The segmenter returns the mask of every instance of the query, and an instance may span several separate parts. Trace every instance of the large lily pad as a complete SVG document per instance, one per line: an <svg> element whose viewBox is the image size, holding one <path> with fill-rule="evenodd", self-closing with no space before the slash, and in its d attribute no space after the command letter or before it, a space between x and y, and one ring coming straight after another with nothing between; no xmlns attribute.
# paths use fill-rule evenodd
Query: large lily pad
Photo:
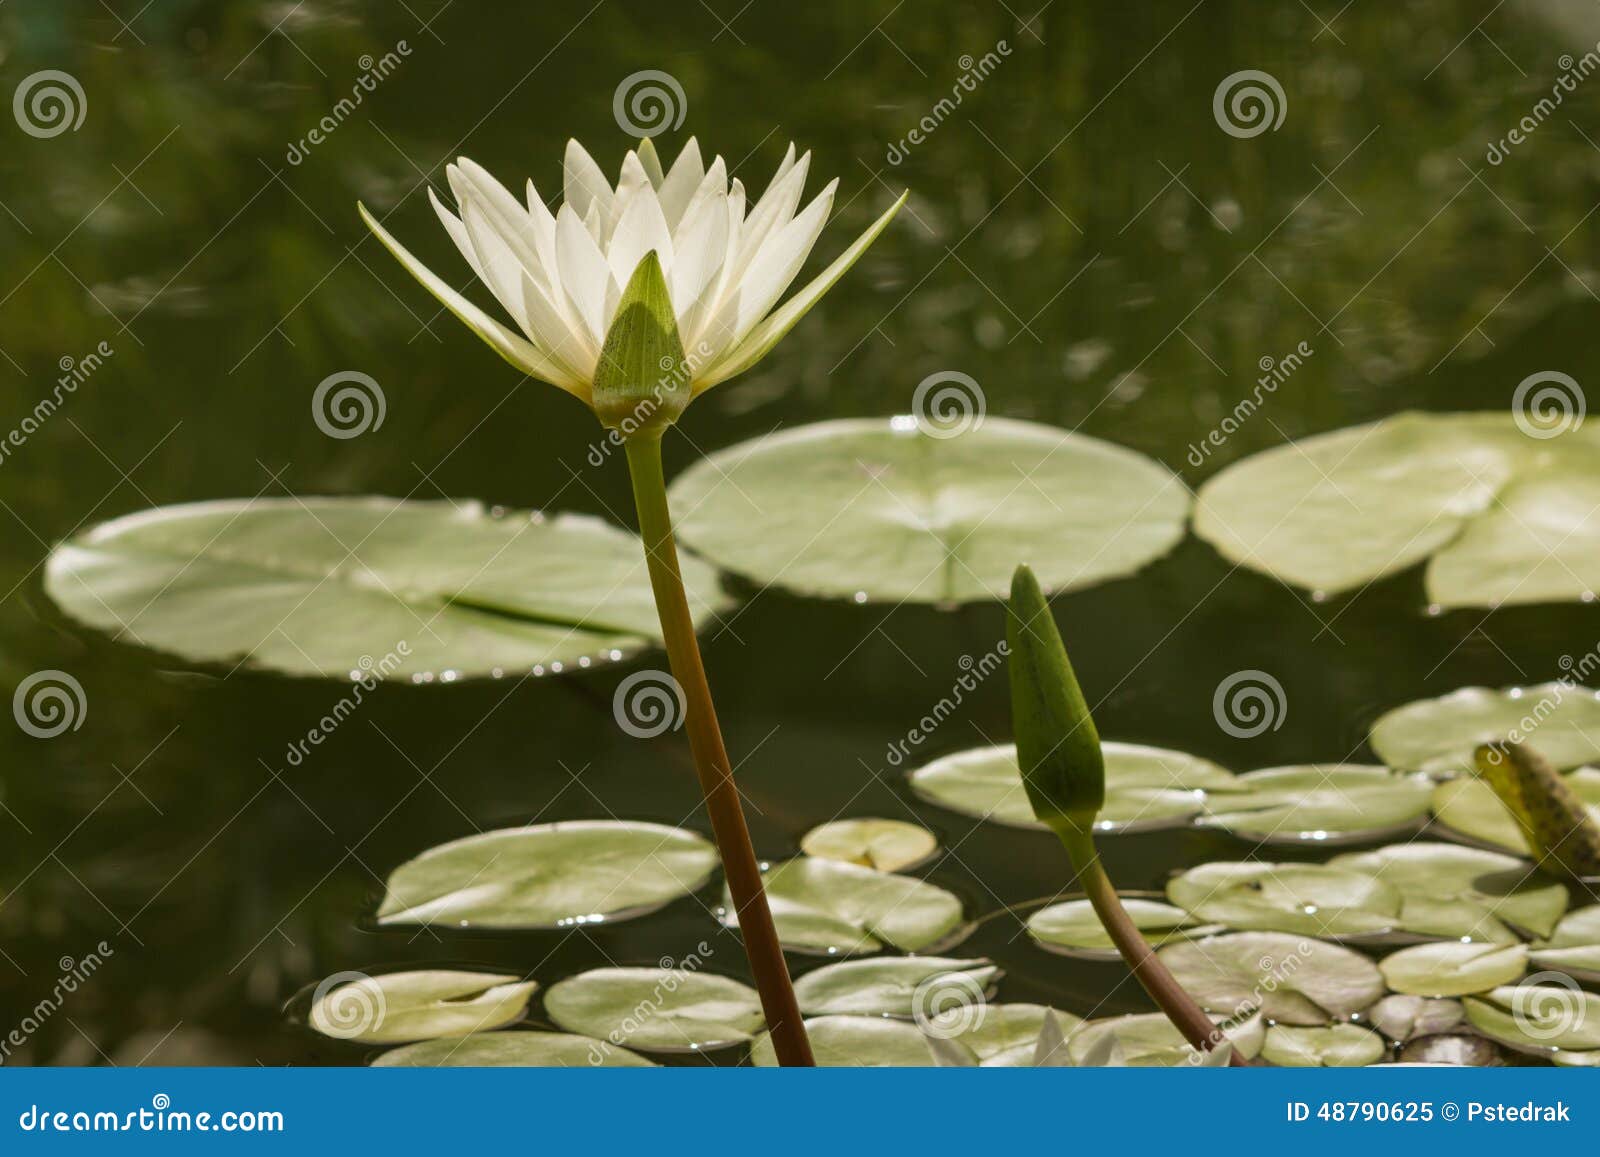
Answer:
<svg viewBox="0 0 1600 1157"><path fill-rule="evenodd" d="M869 1016L838 1015L809 1018L804 1022L818 1067L933 1067L937 1062L934 1052L918 1026L911 1021ZM750 1062L759 1067L776 1067L777 1061L769 1033L763 1032L751 1043ZM941 1041L943 1046L954 1051L971 1064L977 1064L977 1057L957 1039Z"/></svg>
<svg viewBox="0 0 1600 1157"><path fill-rule="evenodd" d="M1580 989L1569 984L1527 984L1499 987L1481 996L1463 1000L1469 1021L1479 1032L1520 1051L1547 1055L1554 1050L1576 1053L1600 1051L1600 996Z"/></svg>
<svg viewBox="0 0 1600 1157"><path fill-rule="evenodd" d="M801 838L801 849L806 855L852 863L884 871L903 871L926 862L938 848L937 838L923 827L905 821L873 818L854 818L828 822L810 830Z"/></svg>
<svg viewBox="0 0 1600 1157"><path fill-rule="evenodd" d="M1329 1026L1306 1026L1272 1025L1267 1028L1261 1052L1262 1059L1275 1065L1294 1067L1360 1067L1379 1062L1388 1050L1382 1037L1368 1029L1352 1024L1336 1024Z"/></svg>
<svg viewBox="0 0 1600 1157"><path fill-rule="evenodd" d="M1478 745L1517 735L1526 740L1558 770L1569 770L1590 762L1600 762L1600 692L1563 682L1498 690L1470 686L1436 698L1416 701L1386 712L1371 726L1370 742L1377 755L1392 767L1425 772L1437 776L1474 774L1473 752Z"/></svg>
<svg viewBox="0 0 1600 1157"><path fill-rule="evenodd" d="M1278 864L1253 862L1216 862L1195 867L1168 882L1167 897L1198 920L1239 929L1335 937L1370 936L1387 932L1398 924L1401 908L1401 894L1367 873L1313 864Z"/></svg>
<svg viewBox="0 0 1600 1157"><path fill-rule="evenodd" d="M537 825L482 833L435 847L396 868L390 875L377 919L384 924L439 924L464 927L521 929L554 928L641 916L704 885L718 864L713 845L695 833L658 824L614 821L580 821Z"/></svg>
<svg viewBox="0 0 1600 1157"><path fill-rule="evenodd" d="M1600 903L1573 911L1564 916L1549 937L1534 944L1531 959L1536 967L1560 971L1587 981L1600 982Z"/></svg>
<svg viewBox="0 0 1600 1157"><path fill-rule="evenodd" d="M924 950L954 938L963 925L962 901L948 891L915 878L814 857L803 857L775 865L765 873L765 888L781 943L791 950L829 955L869 953L889 947L909 953ZM722 918L727 927L738 926L732 900L724 891Z"/></svg>
<svg viewBox="0 0 1600 1157"><path fill-rule="evenodd" d="M1269 1021L1299 1025L1324 1025L1331 1021L1348 1020L1377 1001L1387 991L1377 967L1367 958L1337 944L1278 933L1242 932L1171 945L1157 952L1182 986L1209 1012L1216 1016L1239 1017L1254 1009Z"/></svg>
<svg viewBox="0 0 1600 1157"><path fill-rule="evenodd" d="M101 524L58 545L48 560L44 587L73 619L196 663L245 664L290 674L364 679L454 677L556 672L654 645L659 629L641 543L629 533L586 516L490 512L477 503L417 502L373 497L229 500L162 507ZM726 606L711 568L687 559L685 574L698 615Z"/></svg>
<svg viewBox="0 0 1600 1157"><path fill-rule="evenodd" d="M1568 904L1567 890L1561 883L1529 869L1526 863L1508 855L1442 843L1414 842L1357 853L1346 853L1329 860L1330 867L1371 874L1402 894L1399 928L1419 936L1515 943L1520 937L1513 929L1523 929L1536 935L1549 935Z"/></svg>
<svg viewBox="0 0 1600 1157"><path fill-rule="evenodd" d="M953 602L1004 598L1017 560L1026 560L1049 591L1077 588L1128 575L1168 552L1182 537L1191 495L1166 468L1128 449L1050 426L992 418L954 437L931 437L909 418L827 421L749 441L704 458L675 480L670 491L684 541L717 564L754 581L821 596L890 601Z"/></svg>
<svg viewBox="0 0 1600 1157"><path fill-rule="evenodd" d="M653 1062L610 1042L572 1034L514 1030L510 1031L477 1033L463 1038L431 1040L394 1049L380 1055L371 1062L376 1067L653 1067Z"/></svg>
<svg viewBox="0 0 1600 1157"><path fill-rule="evenodd" d="M1521 979L1526 969L1529 955L1526 946L1475 942L1444 941L1417 945L1399 950L1378 963L1387 985L1397 993L1421 996L1453 997L1485 992Z"/></svg>
<svg viewBox="0 0 1600 1157"><path fill-rule="evenodd" d="M646 1051L693 1051L715 1049L749 1041L764 1023L758 992L737 980L708 973L683 969L618 967L590 970L557 983L545 994L545 1011L556 1025L571 1032Z"/></svg>
<svg viewBox="0 0 1600 1157"><path fill-rule="evenodd" d="M1410 413L1276 447L1225 469L1200 488L1194 516L1195 531L1231 561L1325 594L1340 594L1429 559L1425 578L1429 601L1444 608L1588 599L1600 585L1600 428L1580 426L1544 439L1526 435L1509 412L1443 414Z"/></svg>
<svg viewBox="0 0 1600 1157"><path fill-rule="evenodd" d="M1112 1065L1118 1067L1157 1067L1200 1066L1202 1061L1164 1013L1128 1015L1084 1022L1070 1032L1066 1044L1073 1065ZM1265 1027L1259 1016L1252 1015L1222 1028L1227 1038L1242 1057L1250 1058L1258 1055L1264 1036Z"/></svg>
<svg viewBox="0 0 1600 1157"><path fill-rule="evenodd" d="M1459 1000L1392 994L1385 997L1366 1011L1365 1016L1372 1026L1392 1041L1400 1043L1444 1033L1461 1025L1466 1015Z"/></svg>
<svg viewBox="0 0 1600 1157"><path fill-rule="evenodd" d="M308 1013L308 1024L322 1035L364 1043L394 1043L460 1036L499 1028L522 1018L537 983L514 976L454 970L400 971L378 975L350 974L341 983L319 986Z"/></svg>
<svg viewBox="0 0 1600 1157"><path fill-rule="evenodd" d="M1121 957L1088 899L1077 899L1058 902L1039 909L1028 916L1027 929L1034 940L1048 950L1088 959L1117 960ZM1226 930L1223 925L1203 923L1184 909L1146 898L1125 896L1121 898L1123 908L1148 942L1155 947L1193 937L1209 935Z"/></svg>
<svg viewBox="0 0 1600 1157"><path fill-rule="evenodd" d="M1364 765L1306 765L1264 769L1236 777L1235 790L1211 800L1211 811L1201 822L1256 841L1287 843L1311 842L1329 844L1354 842L1402 831L1414 826L1427 815L1431 783L1426 777L1395 774L1385 767Z"/></svg>
<svg viewBox="0 0 1600 1157"><path fill-rule="evenodd" d="M1206 808L1207 792L1229 790L1237 779L1229 771L1209 761L1180 752L1136 744L1105 742L1102 746L1105 759L1105 802L1096 822L1097 831L1108 833L1156 830L1185 824ZM968 750L945 756L911 773L910 786L921 797L959 813L1014 826L1044 830L1035 818L1023 787L1014 744L1007 744Z"/></svg>
<svg viewBox="0 0 1600 1157"><path fill-rule="evenodd" d="M1531 855L1521 827L1488 783L1481 779L1458 778L1440 784L1433 790L1432 805L1436 821L1450 833L1476 843L1487 844L1526 857ZM1563 777L1579 799L1584 802L1595 822L1600 825L1600 768L1581 768Z"/></svg>
<svg viewBox="0 0 1600 1157"><path fill-rule="evenodd" d="M1079 1017L1040 1005L1023 1003L1003 1003L985 1005L975 1026L956 1036L955 1041L975 1054L980 1067L1049 1067L1068 1064L1070 1060L1064 1037L1082 1022ZM1046 1017L1054 1021L1054 1029L1045 1030ZM1044 1056L1039 1055L1041 1038L1044 1042Z"/></svg>
<svg viewBox="0 0 1600 1157"><path fill-rule="evenodd" d="M824 966L799 978L793 987L805 1015L885 1015L929 1021L952 1012L959 1016L970 1009L974 1023L985 1006L986 994L1002 973L988 960L916 956L895 958L852 960Z"/></svg>

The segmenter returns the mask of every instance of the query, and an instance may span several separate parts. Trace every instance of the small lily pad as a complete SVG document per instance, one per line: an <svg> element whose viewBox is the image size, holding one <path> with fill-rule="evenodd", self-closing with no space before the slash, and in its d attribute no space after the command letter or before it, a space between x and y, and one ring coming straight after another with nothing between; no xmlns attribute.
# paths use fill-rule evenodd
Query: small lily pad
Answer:
<svg viewBox="0 0 1600 1157"><path fill-rule="evenodd" d="M1188 754L1142 745L1106 741L1102 746L1106 771L1105 803L1095 824L1098 833L1149 831L1183 825L1205 809L1207 791L1226 791L1236 782L1232 773L1214 763ZM1022 784L1015 746L1008 744L969 750L945 756L911 773L910 786L922 798L965 815L1018 827L1045 830L1036 820Z"/></svg>
<svg viewBox="0 0 1600 1157"><path fill-rule="evenodd" d="M1462 1024L1466 1015L1459 1000L1392 994L1379 1001L1365 1012L1366 1019L1380 1032L1395 1043L1403 1043L1418 1038L1444 1033Z"/></svg>
<svg viewBox="0 0 1600 1157"><path fill-rule="evenodd" d="M1042 947L1068 955L1101 960L1119 960L1120 956L1089 900L1080 899L1059 902L1037 910L1026 920L1029 933ZM1208 935L1227 930L1221 925L1202 923L1184 909L1157 901L1136 897L1122 897L1123 908L1151 945L1155 947L1193 937Z"/></svg>
<svg viewBox="0 0 1600 1157"><path fill-rule="evenodd" d="M1127 1015L1084 1022L1069 1033L1067 1047L1073 1064L1078 1066L1109 1065L1120 1067L1200 1067L1200 1058L1164 1013ZM1242 1057L1251 1058L1259 1054L1266 1030L1259 1016L1252 1015L1238 1022L1222 1026L1228 1040Z"/></svg>
<svg viewBox="0 0 1600 1157"><path fill-rule="evenodd" d="M1157 953L1183 987L1212 1015L1238 1017L1257 1009L1266 1020L1297 1025L1323 1025L1335 1020L1348 1020L1377 1001L1386 991L1377 967L1364 956L1334 943L1277 933L1241 932L1168 946Z"/></svg>
<svg viewBox="0 0 1600 1157"><path fill-rule="evenodd" d="M641 916L697 889L708 881L718 862L714 847L697 833L653 823L581 820L485 832L432 848L392 871L377 917L382 924L439 924L463 927L519 929L554 928Z"/></svg>
<svg viewBox="0 0 1600 1157"><path fill-rule="evenodd" d="M1419 936L1515 943L1520 937L1513 929L1523 929L1536 935L1549 935L1567 906L1567 891L1561 883L1529 869L1526 863L1505 854L1441 843L1410 842L1364 852L1342 854L1329 861L1329 866L1373 875L1402 894L1399 928Z"/></svg>
<svg viewBox="0 0 1600 1157"><path fill-rule="evenodd" d="M1046 1063L1045 1067L1068 1063L1070 1059L1063 1037L1083 1022L1079 1017L1040 1005L1023 1003L986 1004L977 1025L955 1037L955 1042L973 1052L982 1067L1034 1067L1042 1058ZM1044 1024L1047 1017L1053 1018L1056 1025L1054 1034L1044 1033ZM1047 1055L1040 1059L1038 1055L1041 1034L1045 1034ZM1053 1039L1063 1042L1057 1056L1050 1043Z"/></svg>
<svg viewBox="0 0 1600 1157"><path fill-rule="evenodd" d="M1483 1034L1519 1051L1548 1056L1552 1051L1581 1052L1600 1050L1600 996L1580 989L1570 984L1528 984L1500 987L1480 996L1465 998L1464 1003L1469 1021Z"/></svg>
<svg viewBox="0 0 1600 1157"><path fill-rule="evenodd" d="M927 861L938 849L938 841L932 833L915 824L891 819L858 818L833 821L812 829L801 838L800 845L804 854L892 872L913 868Z"/></svg>
<svg viewBox="0 0 1600 1157"><path fill-rule="evenodd" d="M1168 898L1200 921L1225 925L1234 929L1297 933L1325 937L1372 936L1390 931L1400 919L1401 894L1367 873L1314 864L1273 864L1253 862L1205 863L1170 880L1167 889Z"/></svg>
<svg viewBox="0 0 1600 1157"><path fill-rule="evenodd" d="M462 1038L430 1040L393 1049L378 1056L371 1064L377 1067L653 1067L653 1063L623 1047L588 1037L562 1033L512 1030L508 1031L477 1033Z"/></svg>
<svg viewBox="0 0 1600 1157"><path fill-rule="evenodd" d="M347 974L349 978L324 990L321 985L308 1013L308 1024L322 1035L364 1043L395 1043L461 1036L499 1028L522 1018L537 983L516 976L452 970L418 970L371 975Z"/></svg>
<svg viewBox="0 0 1600 1157"><path fill-rule="evenodd" d="M1295 1026L1278 1024L1267 1027L1260 1058L1275 1065L1297 1067L1361 1067L1379 1062L1387 1052L1387 1046L1378 1034L1357 1025L1341 1024L1326 1026Z"/></svg>
<svg viewBox="0 0 1600 1157"><path fill-rule="evenodd" d="M551 987L544 999L545 1010L557 1026L568 1031L645 1051L694 1051L720 1048L749 1041L764 1024L758 993L738 980L683 968L599 968L568 978Z"/></svg>
<svg viewBox="0 0 1600 1157"><path fill-rule="evenodd" d="M928 1041L915 1022L878 1017L841 1015L809 1018L804 1022L818 1067L931 1067L938 1063ZM763 1032L753 1042L750 1052L751 1063L759 1067L776 1067L777 1059L768 1033ZM976 1064L976 1056L956 1039L941 1042L947 1047Z"/></svg>
<svg viewBox="0 0 1600 1157"><path fill-rule="evenodd" d="M1420 996L1452 997L1479 993L1514 982L1523 976L1528 962L1528 951L1525 946L1475 942L1444 941L1417 945L1399 950L1378 963L1387 985L1396 992Z"/></svg>
<svg viewBox="0 0 1600 1157"><path fill-rule="evenodd" d="M824 966L800 977L793 987L803 1013L807 1015L882 1015L923 1020L941 1015L954 1005L982 1012L986 994L1002 973L988 960L914 956L897 958L852 960Z"/></svg>
<svg viewBox="0 0 1600 1157"><path fill-rule="evenodd" d="M1311 842L1333 844L1365 840L1414 828L1427 815L1431 783L1426 777L1395 774L1385 767L1362 765L1308 765L1263 769L1238 776L1232 792L1212 798L1210 813L1199 822L1257 841L1285 843Z"/></svg>
<svg viewBox="0 0 1600 1157"><path fill-rule="evenodd" d="M1574 685L1554 683L1496 690L1479 687L1463 688L1440 697L1416 701L1384 713L1371 727L1370 744L1377 755L1392 767L1443 776L1475 774L1473 752L1478 745L1505 739L1513 733L1525 737L1556 770L1567 770L1600 760L1600 692Z"/></svg>
<svg viewBox="0 0 1600 1157"><path fill-rule="evenodd" d="M370 498L262 498L160 507L96 526L55 547L46 565L45 589L70 617L98 629L195 663L245 664L293 675L358 679L455 677L556 672L656 645L659 628L641 542L632 534L587 516L492 512L475 503L404 501ZM697 615L709 615L728 604L710 567L689 558L684 571Z"/></svg>
<svg viewBox="0 0 1600 1157"><path fill-rule="evenodd" d="M1486 780L1462 777L1439 784L1433 790L1432 807L1436 821L1451 834L1475 843L1491 845L1524 857L1531 856L1520 825ZM1569 773L1563 777L1578 798L1584 802L1596 823L1600 823L1600 769L1585 767Z"/></svg>
<svg viewBox="0 0 1600 1157"><path fill-rule="evenodd" d="M765 887L781 943L791 950L829 955L867 954L888 947L905 952L918 952L951 940L963 926L962 902L949 891L915 878L813 857L802 857L772 866L765 874ZM722 918L728 927L738 926L731 898L724 892Z"/></svg>
<svg viewBox="0 0 1600 1157"><path fill-rule="evenodd" d="M1555 970L1592 982L1600 982L1600 905L1592 905L1566 914L1548 938L1532 945L1531 960L1536 967Z"/></svg>
<svg viewBox="0 0 1600 1157"><path fill-rule="evenodd" d="M1181 481L1155 461L1120 446L1048 426L991 417L952 437L923 433L914 418L829 421L763 437L708 455L675 479L669 491L685 543L706 558L753 581L814 595L869 601L950 603L1005 598L1017 559L1026 558L1047 590L1075 589L1132 574L1169 551L1182 538L1191 496Z"/></svg>

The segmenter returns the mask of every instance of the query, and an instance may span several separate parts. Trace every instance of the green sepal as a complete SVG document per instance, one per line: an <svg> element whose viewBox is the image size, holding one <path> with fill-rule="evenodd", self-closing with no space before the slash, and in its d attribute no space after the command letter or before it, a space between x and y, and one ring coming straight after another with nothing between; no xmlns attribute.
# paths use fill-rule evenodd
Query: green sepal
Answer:
<svg viewBox="0 0 1600 1157"><path fill-rule="evenodd" d="M692 374L681 342L669 294L657 253L653 250L644 255L629 280L603 344L593 382L593 408L603 424L626 436L639 431L657 431L675 422L692 398Z"/></svg>

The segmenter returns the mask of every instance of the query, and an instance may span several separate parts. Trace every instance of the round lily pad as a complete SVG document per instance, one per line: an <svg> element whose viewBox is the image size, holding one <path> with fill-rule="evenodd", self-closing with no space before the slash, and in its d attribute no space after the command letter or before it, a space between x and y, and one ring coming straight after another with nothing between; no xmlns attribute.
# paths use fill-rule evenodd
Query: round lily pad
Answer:
<svg viewBox="0 0 1600 1157"><path fill-rule="evenodd" d="M1229 560L1323 594L1340 594L1428 560L1425 581L1430 603L1445 608L1588 599L1600 581L1600 428L1581 425L1542 439L1526 435L1510 412L1444 414L1404 413L1374 423L1295 441L1247 458L1211 478L1197 494L1194 530Z"/></svg>
<svg viewBox="0 0 1600 1157"><path fill-rule="evenodd" d="M1548 938L1537 942L1532 947L1531 960L1535 967L1556 970L1589 982L1600 982L1600 903L1573 911L1564 916Z"/></svg>
<svg viewBox="0 0 1600 1157"><path fill-rule="evenodd" d="M1298 1025L1324 1025L1333 1020L1349 1020L1385 994L1384 980L1371 960L1337 944L1278 933L1240 932L1167 946L1157 953L1183 987L1211 1014L1238 1018L1256 1009L1269 1021Z"/></svg>
<svg viewBox="0 0 1600 1157"><path fill-rule="evenodd" d="M753 581L818 596L878 601L951 603L1005 598L1016 563L1027 560L1047 591L1079 588L1132 574L1169 551L1183 537L1190 493L1164 466L1123 447L1048 426L991 417L953 437L925 434L911 418L828 421L747 441L702 459L675 480L669 491L684 541L706 558Z"/></svg>
<svg viewBox="0 0 1600 1157"><path fill-rule="evenodd" d="M1366 840L1412 829L1427 815L1431 783L1426 777L1395 774L1385 767L1362 765L1306 765L1257 770L1237 777L1232 791L1211 798L1210 811L1200 822L1259 842L1339 844Z"/></svg>
<svg viewBox="0 0 1600 1157"><path fill-rule="evenodd" d="M1370 874L1395 889L1402 897L1398 928L1418 936L1516 943L1518 928L1539 936L1550 934L1569 902L1564 885L1530 869L1526 863L1509 855L1443 843L1409 842L1364 852L1340 854L1329 861L1329 867Z"/></svg>
<svg viewBox="0 0 1600 1157"><path fill-rule="evenodd" d="M1480 1033L1520 1051L1547 1055L1553 1051L1584 1052L1600 1050L1600 995L1584 991L1569 981L1565 984L1526 984L1501 987L1479 996L1464 999L1468 1019Z"/></svg>
<svg viewBox="0 0 1600 1157"><path fill-rule="evenodd" d="M927 1021L953 1013L957 1020L975 1022L985 1007L986 995L1002 972L988 960L914 956L897 958L852 960L824 966L800 977L793 986L803 1014L887 1015Z"/></svg>
<svg viewBox="0 0 1600 1157"><path fill-rule="evenodd" d="M245 664L293 675L367 680L553 673L655 645L659 628L641 543L634 535L586 516L491 512L477 503L417 502L372 498L255 498L161 507L101 524L58 545L47 562L44 588L71 618L194 663ZM727 604L711 568L687 559L685 577L697 615L709 615Z"/></svg>
<svg viewBox="0 0 1600 1157"><path fill-rule="evenodd" d="M818 1067L933 1067L937 1062L928 1041L915 1022L878 1017L838 1015L807 1018L805 1024ZM764 1032L753 1041L750 1052L751 1063L759 1067L776 1067L777 1059L768 1033ZM941 1042L972 1064L976 1064L976 1056L956 1039Z"/></svg>
<svg viewBox="0 0 1600 1157"><path fill-rule="evenodd" d="M1048 950L1089 959L1118 960L1120 956L1089 901L1079 899L1059 902L1034 911L1027 920L1028 931L1035 941ZM1124 896L1122 902L1123 908L1151 945L1156 947L1195 936L1209 935L1226 930L1222 925L1203 923L1181 908L1150 899Z"/></svg>
<svg viewBox="0 0 1600 1157"><path fill-rule="evenodd" d="M781 943L790 950L828 955L845 955L876 952L886 947L916 953L953 940L964 924L961 900L947 890L914 878L815 857L803 857L774 865L764 875L765 888ZM727 927L738 926L731 900L725 890L721 916Z"/></svg>
<svg viewBox="0 0 1600 1157"><path fill-rule="evenodd" d="M1105 834L1154 830L1183 825L1206 807L1207 792L1228 790L1236 781L1232 773L1214 763L1188 754L1142 745L1106 741L1102 746L1106 768L1105 802L1096 822L1096 830ZM1035 818L1024 790L1014 744L968 750L943 757L911 773L910 786L922 798L965 815L1019 827L1044 830Z"/></svg>
<svg viewBox="0 0 1600 1157"><path fill-rule="evenodd" d="M1080 1066L1144 1067L1198 1066L1200 1062L1195 1052L1164 1013L1126 1015L1085 1022L1069 1033L1067 1045L1073 1064ZM1228 1040L1242 1057L1251 1058L1259 1053L1265 1029L1259 1016L1252 1015L1223 1029Z"/></svg>
<svg viewBox="0 0 1600 1157"><path fill-rule="evenodd" d="M1473 752L1478 745L1517 735L1524 737L1558 770L1569 770L1590 762L1600 762L1600 692L1574 685L1554 683L1497 690L1470 686L1436 698L1416 701L1384 713L1372 726L1369 739L1375 753L1392 767L1444 776L1474 773Z"/></svg>
<svg viewBox="0 0 1600 1157"><path fill-rule="evenodd" d="M758 992L739 981L714 974L683 969L618 967L595 969L558 982L545 994L544 1007L551 1020L562 1029L640 1050L678 1052L716 1049L749 1041L764 1023Z"/></svg>
<svg viewBox="0 0 1600 1157"><path fill-rule="evenodd" d="M462 1038L430 1040L397 1048L381 1054L371 1062L377 1067L653 1067L653 1063L624 1048L606 1041L563 1033L512 1030L508 1031L477 1033Z"/></svg>
<svg viewBox="0 0 1600 1157"><path fill-rule="evenodd" d="M711 844L696 833L653 823L578 820L486 832L434 847L393 870L377 915L380 923L516 929L554 928L642 916L706 884L719 861Z"/></svg>
<svg viewBox="0 0 1600 1157"><path fill-rule="evenodd" d="M1298 1067L1361 1067L1379 1062L1387 1052L1387 1045L1377 1033L1354 1024L1337 1024L1329 1026L1306 1026L1272 1025L1267 1028L1260 1058L1275 1065Z"/></svg>
<svg viewBox="0 0 1600 1157"><path fill-rule="evenodd" d="M890 819L856 818L829 822L812 829L801 838L801 850L807 855L850 863L885 871L902 871L926 862L938 848L938 842L932 833L915 824Z"/></svg>
<svg viewBox="0 0 1600 1157"><path fill-rule="evenodd" d="M460 1036L499 1028L522 1018L536 984L516 976L452 970L420 970L371 975L352 973L330 978L318 986L308 1013L308 1024L322 1035L364 1043L394 1043Z"/></svg>
<svg viewBox="0 0 1600 1157"><path fill-rule="evenodd" d="M1053 1067L1070 1063L1070 1056L1065 1041L1066 1035L1082 1023L1079 1017L1040 1005L1023 1003L986 1004L977 1024L957 1037L955 1042L973 1052L982 1067ZM1045 1024L1047 1017L1055 1023L1053 1029L1046 1030Z"/></svg>
<svg viewBox="0 0 1600 1157"><path fill-rule="evenodd" d="M1526 946L1475 942L1444 941L1417 945L1399 950L1378 963L1385 981L1394 992L1421 996L1451 997L1480 993L1519 980L1525 972L1529 956Z"/></svg>
<svg viewBox="0 0 1600 1157"><path fill-rule="evenodd" d="M1474 843L1490 845L1524 857L1531 855L1521 827L1487 782L1481 779L1464 777L1440 783L1432 792L1432 806L1436 822L1449 833ZM1595 822L1600 824L1600 768L1581 768L1563 777L1579 799L1585 803Z"/></svg>
<svg viewBox="0 0 1600 1157"><path fill-rule="evenodd" d="M1365 1016L1375 1029L1396 1043L1404 1043L1413 1039L1444 1033L1458 1026L1464 1021L1465 1013L1460 1001L1391 993L1366 1011Z"/></svg>
<svg viewBox="0 0 1600 1157"><path fill-rule="evenodd" d="M1216 862L1194 868L1168 881L1167 898L1200 921L1225 925L1234 929L1269 931L1331 937L1372 936L1390 931L1398 922L1402 899L1397 891L1366 873L1313 864L1277 864L1252 862Z"/></svg>

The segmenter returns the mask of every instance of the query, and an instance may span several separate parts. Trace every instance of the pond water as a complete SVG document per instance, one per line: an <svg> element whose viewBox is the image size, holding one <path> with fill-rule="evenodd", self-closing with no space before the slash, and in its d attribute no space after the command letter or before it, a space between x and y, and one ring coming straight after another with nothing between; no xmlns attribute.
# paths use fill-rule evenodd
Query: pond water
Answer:
<svg viewBox="0 0 1600 1157"><path fill-rule="evenodd" d="M712 971L747 976L739 942L713 919L716 887L640 920L561 933L463 936L372 925L385 874L424 848L486 828L558 819L629 817L708 831L682 738L636 739L615 726L611 696L636 663L554 677L383 688L303 759L289 753L339 697L338 685L240 669L193 669L75 628L41 593L41 566L52 544L86 525L154 505L224 497L372 494L584 512L633 525L623 463L588 460L601 432L581 405L507 368L427 298L360 225L359 197L432 267L466 280L423 195L464 152L508 182L554 187L565 138L577 136L610 168L628 145L612 108L619 83L643 69L670 73L687 107L667 151L691 133L759 189L793 138L841 185L827 256L909 187L909 206L855 270L759 369L699 400L667 443L669 477L706 451L824 418L903 414L928 375L956 371L978 382L989 413L1076 429L1148 454L1194 486L1254 451L1405 410L1505 409L1530 373L1592 373L1600 164L1600 82L1577 82L1548 116L1534 107L1600 37L1594 6L1550 1L1483 14L1451 3L1267 6L954 3L709 4L201 2L101 6L14 2L0 9L0 58L8 87L45 68L75 77L86 103L81 126L48 138L7 129L0 175L0 425L16 427L65 375L80 375L58 410L0 462L0 664L10 688L40 669L69 671L85 691L79 726L51 740L0 727L0 1004L8 1028L92 952L100 971L11 1053L18 1063L344 1063L365 1055L287 1024L284 1002L336 971L465 961L552 982L606 962L646 963L708 944ZM1387 708L1463 686L1543 682L1600 639L1600 609L1581 603L1430 615L1417 569L1326 602L1230 564L1193 536L1135 576L1059 597L1054 608L1104 737L1195 752L1237 771L1299 762L1372 762L1366 728ZM944 850L918 873L957 892L975 919L1064 890L1067 863L1048 835L978 824L912 796L904 774L939 755L1011 737L1005 680L986 680L903 761L889 754L1003 634L1002 608L810 600L732 581L740 603L702 641L759 853L786 859L807 829L840 815L914 819L937 832ZM1149 1007L1119 968L1041 953L1002 915L971 943L1009 969L1003 996L1102 1016ZM1253 844L1216 833L1168 832L1105 841L1109 872L1122 888L1158 889L1175 869L1247 855ZM313 422L312 392L342 370L370 375L387 402L382 426L339 440ZM1268 71L1284 90L1281 125L1253 137L1222 131L1211 98L1225 76ZM1213 692L1239 670L1267 671L1284 689L1278 725L1243 739L1218 726ZM1207 435L1274 374L1266 404L1215 445ZM1489 147L1535 115L1521 143Z"/></svg>

